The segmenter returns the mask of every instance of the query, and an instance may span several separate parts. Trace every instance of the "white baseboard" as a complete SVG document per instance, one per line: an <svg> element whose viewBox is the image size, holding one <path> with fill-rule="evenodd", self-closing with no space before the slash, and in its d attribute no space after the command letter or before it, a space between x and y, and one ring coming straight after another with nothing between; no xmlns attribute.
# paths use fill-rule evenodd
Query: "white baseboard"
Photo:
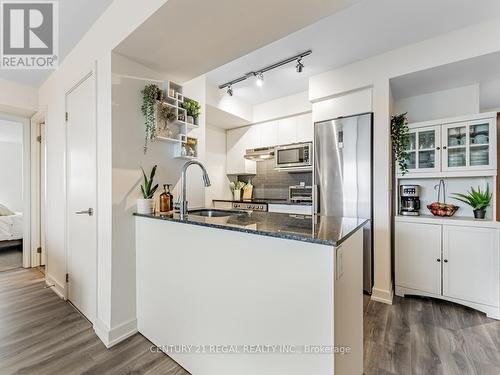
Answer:
<svg viewBox="0 0 500 375"><path fill-rule="evenodd" d="M106 324L99 319L97 319L93 327L96 334L104 344L108 348L109 348L117 344L138 332L137 327L137 320L133 319L129 321L116 326L110 329Z"/></svg>
<svg viewBox="0 0 500 375"><path fill-rule="evenodd" d="M51 276L47 273L45 276L45 282L47 286L50 286L50 289L54 291L60 298L66 300L65 294L65 290L64 286Z"/></svg>
<svg viewBox="0 0 500 375"><path fill-rule="evenodd" d="M372 288L372 291L371 300L387 304L392 305L393 299L393 290L392 285L390 289L391 290L385 290L376 288Z"/></svg>

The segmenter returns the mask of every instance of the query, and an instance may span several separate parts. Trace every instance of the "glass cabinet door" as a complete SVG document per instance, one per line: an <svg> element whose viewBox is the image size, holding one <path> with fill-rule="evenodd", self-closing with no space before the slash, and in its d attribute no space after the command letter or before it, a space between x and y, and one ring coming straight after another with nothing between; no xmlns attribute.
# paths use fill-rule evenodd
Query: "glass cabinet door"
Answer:
<svg viewBox="0 0 500 375"><path fill-rule="evenodd" d="M470 123L469 128L469 164L471 167L484 166L488 166L490 163L490 125L489 121L484 121L482 122L476 122Z"/></svg>
<svg viewBox="0 0 500 375"><path fill-rule="evenodd" d="M448 126L450 125L445 126L445 134L447 155L446 156L446 164L448 168L466 167L467 163L467 142L468 144L467 135L467 126L464 124L457 124L459 125Z"/></svg>
<svg viewBox="0 0 500 375"><path fill-rule="evenodd" d="M408 140L407 154L408 156L406 161L408 170L412 170L416 168L416 132L410 132Z"/></svg>
<svg viewBox="0 0 500 375"><path fill-rule="evenodd" d="M418 169L434 169L436 166L436 160L435 156L436 152L436 132L433 128L428 130L420 130L418 133Z"/></svg>
<svg viewBox="0 0 500 375"><path fill-rule="evenodd" d="M445 139L443 150L444 163L443 164L443 171L493 169L495 162L495 152L494 143L491 138L493 133L492 128L496 124L490 119L482 120L446 125L443 126L443 135Z"/></svg>

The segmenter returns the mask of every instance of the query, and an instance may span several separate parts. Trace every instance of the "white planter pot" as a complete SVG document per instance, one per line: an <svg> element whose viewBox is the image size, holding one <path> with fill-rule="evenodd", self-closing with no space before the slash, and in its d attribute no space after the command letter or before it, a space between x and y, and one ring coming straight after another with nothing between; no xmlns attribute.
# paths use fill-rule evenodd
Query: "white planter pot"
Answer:
<svg viewBox="0 0 500 375"><path fill-rule="evenodd" d="M137 213L142 214L150 214L154 213L155 207L155 200L153 199L137 199Z"/></svg>

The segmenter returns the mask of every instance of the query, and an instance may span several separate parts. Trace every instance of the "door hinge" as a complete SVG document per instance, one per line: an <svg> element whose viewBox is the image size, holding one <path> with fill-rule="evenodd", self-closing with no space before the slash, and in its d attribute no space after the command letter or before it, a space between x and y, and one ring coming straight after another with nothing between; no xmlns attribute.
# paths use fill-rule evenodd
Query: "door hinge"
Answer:
<svg viewBox="0 0 500 375"><path fill-rule="evenodd" d="M67 272L65 278L66 276L66 283L70 282L69 281L69 275Z"/></svg>
<svg viewBox="0 0 500 375"><path fill-rule="evenodd" d="M42 137L41 136L37 136L37 142L40 143L42 142Z"/></svg>
<svg viewBox="0 0 500 375"><path fill-rule="evenodd" d="M41 254L42 250L42 248L40 247L37 248L37 253Z"/></svg>
<svg viewBox="0 0 500 375"><path fill-rule="evenodd" d="M66 112L65 115L65 120L68 121L69 117L68 112Z"/></svg>

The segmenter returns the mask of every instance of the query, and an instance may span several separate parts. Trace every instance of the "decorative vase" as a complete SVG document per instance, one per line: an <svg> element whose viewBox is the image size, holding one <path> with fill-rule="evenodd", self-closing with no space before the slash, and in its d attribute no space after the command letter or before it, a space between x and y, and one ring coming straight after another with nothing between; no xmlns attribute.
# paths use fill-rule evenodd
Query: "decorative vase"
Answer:
<svg viewBox="0 0 500 375"><path fill-rule="evenodd" d="M194 125L197 125L198 127L199 123L199 118L198 117L194 117Z"/></svg>
<svg viewBox="0 0 500 375"><path fill-rule="evenodd" d="M155 200L153 199L137 199L137 213L140 214L152 214L154 213L155 205Z"/></svg>
<svg viewBox="0 0 500 375"><path fill-rule="evenodd" d="M484 209L480 209L478 210L473 210L474 214L474 218L477 219L483 219L485 218L486 210Z"/></svg>
<svg viewBox="0 0 500 375"><path fill-rule="evenodd" d="M188 114L187 118L187 122L191 124L194 124L194 118L193 116L189 116Z"/></svg>
<svg viewBox="0 0 500 375"><path fill-rule="evenodd" d="M233 190L233 199L236 201L240 201L241 199L241 189L239 190Z"/></svg>

